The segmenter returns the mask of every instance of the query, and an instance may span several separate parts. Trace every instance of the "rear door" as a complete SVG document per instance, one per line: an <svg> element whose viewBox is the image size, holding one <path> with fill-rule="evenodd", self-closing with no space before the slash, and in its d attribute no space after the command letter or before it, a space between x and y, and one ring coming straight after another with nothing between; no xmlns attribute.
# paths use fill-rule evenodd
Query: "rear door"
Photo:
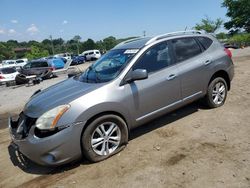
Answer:
<svg viewBox="0 0 250 188"><path fill-rule="evenodd" d="M142 122L146 120L151 119L166 112L174 107L180 103L181 97L180 84L180 80L178 76L178 68L175 66L169 45L167 42L163 42L155 45L147 50L137 61L132 68L132 70L141 69L146 69L149 75L147 79L143 80L135 81L129 84L125 85L127 91L129 91L128 105L132 107L131 112L135 118L137 122Z"/></svg>
<svg viewBox="0 0 250 188"><path fill-rule="evenodd" d="M178 63L179 73L181 84L181 90L182 98L184 101L189 100L193 100L200 97L204 92L204 84L208 76L207 66L210 62L210 58L208 54L204 56L202 47L196 39L192 37L187 37L183 38L179 38L171 40L176 61Z"/></svg>

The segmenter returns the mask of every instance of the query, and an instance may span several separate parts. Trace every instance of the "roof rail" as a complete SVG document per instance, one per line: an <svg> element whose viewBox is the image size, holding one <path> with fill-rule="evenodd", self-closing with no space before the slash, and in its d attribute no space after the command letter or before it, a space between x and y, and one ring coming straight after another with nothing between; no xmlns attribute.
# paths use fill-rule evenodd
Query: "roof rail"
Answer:
<svg viewBox="0 0 250 188"><path fill-rule="evenodd" d="M183 31L171 32L159 35L152 38L145 44L145 46L151 43L160 39L162 39L173 35L184 34L200 34L204 33L203 31L195 30L185 30L187 31Z"/></svg>
<svg viewBox="0 0 250 188"><path fill-rule="evenodd" d="M125 44L129 42L135 41L140 39L143 37L137 37L127 40L124 41L116 45L115 47L117 47L121 45Z"/></svg>

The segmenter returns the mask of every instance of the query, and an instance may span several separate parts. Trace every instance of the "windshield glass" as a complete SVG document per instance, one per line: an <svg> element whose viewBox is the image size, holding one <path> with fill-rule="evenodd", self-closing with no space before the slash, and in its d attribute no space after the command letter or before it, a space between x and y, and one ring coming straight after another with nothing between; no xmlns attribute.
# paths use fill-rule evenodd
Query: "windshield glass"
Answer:
<svg viewBox="0 0 250 188"><path fill-rule="evenodd" d="M118 50L112 50L108 52L105 54L91 66L84 72L80 75L79 80L83 82L98 83L103 82L107 82L116 78L123 69L127 64L128 62L134 55L138 50L137 50L136 50L116 49Z"/></svg>

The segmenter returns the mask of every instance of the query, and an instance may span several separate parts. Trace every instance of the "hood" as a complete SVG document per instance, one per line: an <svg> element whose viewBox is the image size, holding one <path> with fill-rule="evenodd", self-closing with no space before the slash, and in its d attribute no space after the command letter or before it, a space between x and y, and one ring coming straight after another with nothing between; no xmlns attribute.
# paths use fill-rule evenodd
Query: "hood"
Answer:
<svg viewBox="0 0 250 188"><path fill-rule="evenodd" d="M48 88L31 97L30 99L25 106L23 112L28 116L33 118L37 118L41 116L41 115L49 110L54 108L60 105L68 104L72 101L83 95L88 93L104 85L106 83L89 83L81 82L72 78L66 80Z"/></svg>

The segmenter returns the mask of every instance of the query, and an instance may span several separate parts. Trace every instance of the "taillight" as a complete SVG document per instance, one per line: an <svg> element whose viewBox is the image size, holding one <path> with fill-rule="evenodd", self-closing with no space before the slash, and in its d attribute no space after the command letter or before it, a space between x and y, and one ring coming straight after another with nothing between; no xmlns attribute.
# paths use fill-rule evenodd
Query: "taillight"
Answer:
<svg viewBox="0 0 250 188"><path fill-rule="evenodd" d="M5 79L5 77L1 75L0 74L0 79Z"/></svg>
<svg viewBox="0 0 250 188"><path fill-rule="evenodd" d="M50 71L54 71L55 69L55 67L50 67L49 69Z"/></svg>
<svg viewBox="0 0 250 188"><path fill-rule="evenodd" d="M226 48L224 50L228 56L228 57L232 58L232 54L230 50Z"/></svg>

